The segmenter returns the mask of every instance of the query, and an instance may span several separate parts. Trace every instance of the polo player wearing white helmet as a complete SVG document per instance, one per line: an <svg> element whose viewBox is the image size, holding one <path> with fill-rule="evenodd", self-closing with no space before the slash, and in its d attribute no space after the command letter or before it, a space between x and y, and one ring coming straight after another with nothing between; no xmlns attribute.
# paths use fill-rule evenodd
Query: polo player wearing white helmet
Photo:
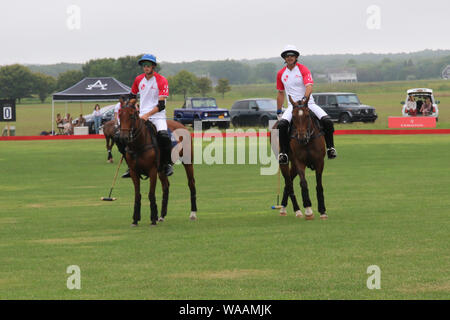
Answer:
<svg viewBox="0 0 450 320"><path fill-rule="evenodd" d="M313 88L313 80L310 72L308 68L298 62L299 52L295 46L291 45L287 45L281 53L281 57L285 60L286 66L277 72L277 109L280 149L278 160L280 164L288 164L289 136L289 125L292 118L293 107L288 98L288 107L282 115L282 108L285 97L291 96L293 100L299 103L299 105L307 105L310 110L317 116L324 130L324 137L326 142L328 159L336 158L337 153L334 147L334 141L333 137L334 127L333 123L330 118L324 110L314 103L314 99L311 95Z"/></svg>

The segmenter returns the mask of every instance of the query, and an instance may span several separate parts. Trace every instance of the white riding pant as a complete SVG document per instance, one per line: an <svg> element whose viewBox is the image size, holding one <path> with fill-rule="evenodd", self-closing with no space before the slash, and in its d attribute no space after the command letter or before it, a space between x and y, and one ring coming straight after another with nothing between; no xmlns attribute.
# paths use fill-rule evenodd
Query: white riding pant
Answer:
<svg viewBox="0 0 450 320"><path fill-rule="evenodd" d="M164 130L168 131L167 130L168 126L167 128L166 114L165 110L164 110L155 114L147 120L151 121L155 126L157 131L158 132Z"/></svg>
<svg viewBox="0 0 450 320"><path fill-rule="evenodd" d="M308 107L316 116L319 120L323 118L325 116L327 116L327 114L322 108L317 105L313 103L309 103L308 106ZM291 122L292 118L292 114L293 108L291 104L289 104L289 106L284 112L282 116L282 119L284 119L288 121L289 122Z"/></svg>

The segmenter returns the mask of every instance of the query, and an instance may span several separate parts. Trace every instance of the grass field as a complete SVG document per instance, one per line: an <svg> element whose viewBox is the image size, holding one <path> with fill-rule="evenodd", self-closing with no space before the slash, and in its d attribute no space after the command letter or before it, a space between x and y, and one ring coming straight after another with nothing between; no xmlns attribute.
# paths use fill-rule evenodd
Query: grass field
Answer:
<svg viewBox="0 0 450 320"><path fill-rule="evenodd" d="M336 91L357 93L362 103L375 107L379 117L375 123L366 123L337 124L335 129L387 129L389 116L401 116L401 107L400 102L405 100L407 89L419 87L433 88L437 100L440 100L439 109L439 121L436 128L450 128L450 82L445 80L422 80L416 81L382 82L372 83L340 83L336 84L320 83L315 85L314 92ZM41 104L35 99L24 99L17 109L17 122L11 124L16 126L16 135L38 135L42 131L50 131L52 122L51 99L47 99L46 104ZM232 91L226 94L224 99L215 93L210 94L217 99L219 106L230 109L235 100L247 98L258 97L276 98L275 84L262 84L258 85L246 85L232 86ZM68 103L68 110L74 117L78 117L80 113L87 114L92 112L95 103ZM168 116L173 116L173 109L181 107L183 103L183 97L176 95L169 98L167 110ZM55 113L65 114L65 103L56 103L55 108ZM98 103L102 106L114 103L112 101L107 103Z"/></svg>
<svg viewBox="0 0 450 320"><path fill-rule="evenodd" d="M340 158L326 162L324 178L325 196L329 217L328 221L296 219L289 205L287 218L270 209L276 200L277 176L260 176L260 165L197 165L195 169L198 195L199 221L189 221L189 193L183 168L177 166L171 181L168 220L150 229L148 201L143 200L143 220L138 228L130 228L133 203L133 188L130 180L119 179L112 195L119 199L114 202L101 202L99 197L107 196L117 164L107 164L104 140L91 140L0 142L0 299L448 299L450 295L450 198L448 194L450 175L448 168L450 135L420 136L335 136ZM66 267L77 264L81 270L81 290L68 290ZM366 286L369 265L378 265L381 270L381 290L369 290ZM308 175L314 211L317 206L313 173L309 170ZM161 200L160 188L158 184L158 207ZM299 187L296 179L296 190L299 197ZM114 148L116 162L119 157Z"/></svg>

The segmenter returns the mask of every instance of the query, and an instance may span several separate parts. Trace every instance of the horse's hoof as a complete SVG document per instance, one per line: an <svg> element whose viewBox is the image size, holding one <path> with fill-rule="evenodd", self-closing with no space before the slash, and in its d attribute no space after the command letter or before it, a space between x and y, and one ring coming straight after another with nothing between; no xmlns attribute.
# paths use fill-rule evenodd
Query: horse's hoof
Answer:
<svg viewBox="0 0 450 320"><path fill-rule="evenodd" d="M282 207L279 212L280 216L287 216L287 214L286 207Z"/></svg>
<svg viewBox="0 0 450 320"><path fill-rule="evenodd" d="M305 219L308 220L313 220L314 218L314 216L313 211L311 207L306 207L305 210Z"/></svg>
<svg viewBox="0 0 450 320"><path fill-rule="evenodd" d="M150 225L150 227L153 227L157 225L157 222L156 221L152 221Z"/></svg>
<svg viewBox="0 0 450 320"><path fill-rule="evenodd" d="M190 220L197 220L197 217L196 212L191 212L190 217L189 216Z"/></svg>
<svg viewBox="0 0 450 320"><path fill-rule="evenodd" d="M303 217L303 215L301 211L302 210L297 210L296 213L296 217L301 218Z"/></svg>
<svg viewBox="0 0 450 320"><path fill-rule="evenodd" d="M132 222L131 227L136 227L139 225L137 223L133 223Z"/></svg>
<svg viewBox="0 0 450 320"><path fill-rule="evenodd" d="M328 218L327 214L321 214L320 217L321 220L327 220Z"/></svg>
<svg viewBox="0 0 450 320"><path fill-rule="evenodd" d="M162 217L161 217L157 220L160 222L164 222L166 220Z"/></svg>

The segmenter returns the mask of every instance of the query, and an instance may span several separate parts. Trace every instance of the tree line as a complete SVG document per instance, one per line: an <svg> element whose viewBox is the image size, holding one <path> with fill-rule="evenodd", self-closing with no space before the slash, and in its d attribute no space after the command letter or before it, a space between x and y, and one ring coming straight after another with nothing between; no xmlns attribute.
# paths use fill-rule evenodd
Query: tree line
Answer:
<svg viewBox="0 0 450 320"><path fill-rule="evenodd" d="M20 100L33 95L37 95L42 102L50 95L55 92L61 91L72 86L86 77L113 77L125 84L131 87L134 80L137 75L142 73L142 68L136 63L142 55L136 56L128 56L115 59L111 58L97 59L90 60L82 65L80 70L68 70L55 77L39 72L33 72L28 67L18 64L6 66L0 68L0 97ZM206 76L198 76L193 73L186 70L180 70L175 74L166 76L169 82L169 86L171 94L180 94L185 97L189 94L197 94L206 95L212 91L213 87L211 79ZM217 82L216 91L224 96L226 92L231 90L230 83L236 82L237 78L232 76L232 73L223 73L220 68L212 72L216 76ZM164 65L158 64L156 71L160 72ZM42 70L42 68L33 67L34 70ZM226 77L227 75L231 76L232 81Z"/></svg>
<svg viewBox="0 0 450 320"><path fill-rule="evenodd" d="M18 100L19 104L22 98L32 97L34 95L38 96L42 103L49 96L55 92L64 90L72 86L86 77L96 77L113 76L130 87L136 76L143 72L137 64L135 58L128 59L120 59L113 61L115 59L103 59L93 60L83 65L82 70L69 70L59 74L57 78L38 72L32 72L28 67L18 64L5 66L0 68L0 98L6 98ZM198 77L194 74L186 70L182 70L175 75L167 77L171 94L179 94L185 97L190 94L200 94L204 96L213 91L213 85L211 79L207 77ZM218 79L215 91L223 95L227 92L231 90L229 80L225 78ZM161 69L158 64L157 73Z"/></svg>
<svg viewBox="0 0 450 320"><path fill-rule="evenodd" d="M81 65L72 64L78 69L59 72L57 76L51 76L45 73L56 74L56 70L66 70L71 64L59 64L51 66L51 72L47 72L45 66L36 66L8 65L0 68L0 97L19 99L33 95L37 95L43 102L51 93L63 90L73 85L85 77L97 77L112 76L126 85L131 86L135 76L143 72L137 62L142 55L121 57L116 59L112 58L93 59ZM330 55L322 55L300 56L300 63L306 64L313 74L324 73L332 69L341 69L350 68L356 71L359 82L428 79L439 78L442 70L445 66L450 64L450 50L425 50L414 53L390 54ZM213 89L208 89L209 83L206 79L212 80L220 86L218 90L226 89L229 85L257 83L275 83L276 71L284 65L281 57L267 59L247 60L199 61L176 63L161 62L156 70L168 78L172 93L185 95L195 93L206 94ZM217 91L223 94L228 91Z"/></svg>

